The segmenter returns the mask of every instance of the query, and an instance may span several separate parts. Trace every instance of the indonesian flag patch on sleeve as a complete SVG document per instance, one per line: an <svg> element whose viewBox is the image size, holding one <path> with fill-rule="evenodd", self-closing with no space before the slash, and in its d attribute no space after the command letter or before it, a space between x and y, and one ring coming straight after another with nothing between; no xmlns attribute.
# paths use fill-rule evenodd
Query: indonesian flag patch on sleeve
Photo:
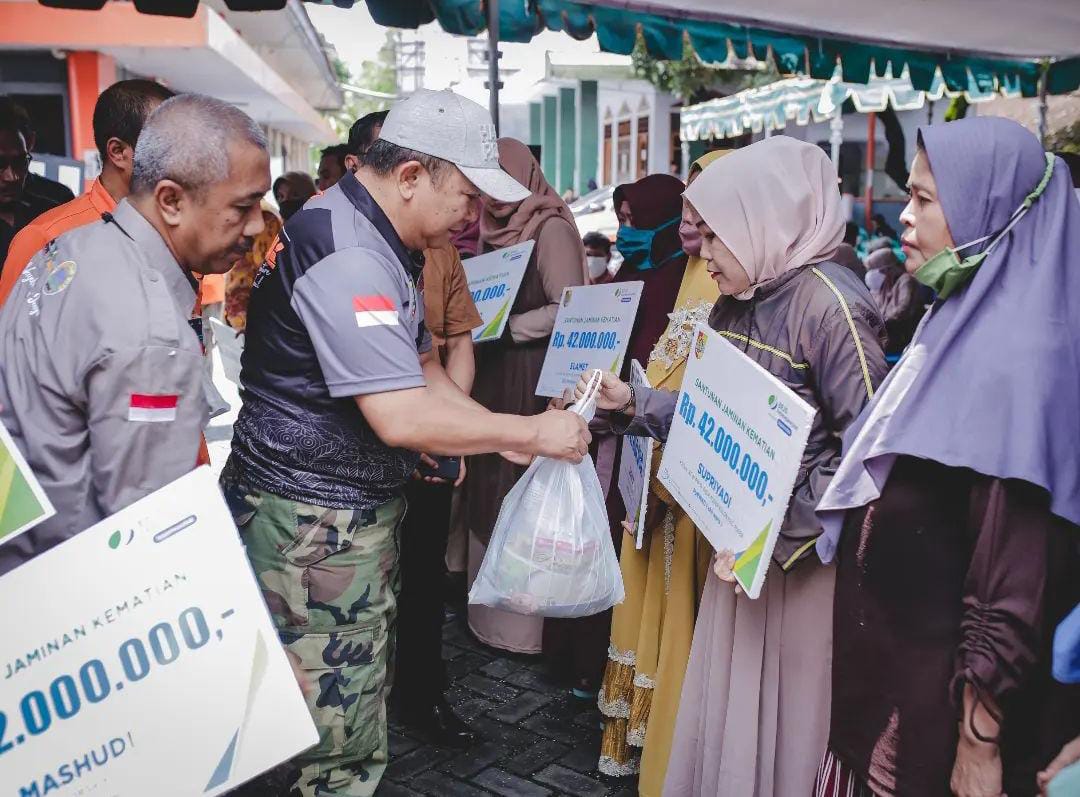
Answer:
<svg viewBox="0 0 1080 797"><path fill-rule="evenodd" d="M377 326L399 326L399 316L396 306L390 297L378 295L370 296L353 296L353 303L357 326L363 328Z"/></svg>
<svg viewBox="0 0 1080 797"><path fill-rule="evenodd" d="M138 422L168 422L175 421L177 415L178 395L152 394L134 394L130 395L130 402L128 410L128 420Z"/></svg>

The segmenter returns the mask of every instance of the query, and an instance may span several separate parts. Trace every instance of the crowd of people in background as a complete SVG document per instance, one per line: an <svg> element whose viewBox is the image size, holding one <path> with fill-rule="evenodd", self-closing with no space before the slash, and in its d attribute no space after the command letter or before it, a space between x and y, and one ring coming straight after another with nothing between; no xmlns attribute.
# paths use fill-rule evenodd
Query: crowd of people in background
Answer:
<svg viewBox="0 0 1080 797"><path fill-rule="evenodd" d="M1047 154L1033 135L1008 120L976 118L921 128L899 232L878 214L867 231L845 216L834 167L821 148L780 135L693 161L687 179L659 173L613 189L618 236L579 235L572 212L524 142L496 137L487 111L451 92L418 91L392 108L355 120L347 141L322 150L315 177L295 170L270 181L268 143L257 125L230 104L131 79L102 92L92 118L102 171L80 197L32 172L33 123L10 98L0 100L0 416L57 509L57 515L0 548L0 575L206 461L211 317L244 334L242 404L221 486L320 733L320 743L294 760L290 788L304 797L373 795L389 760L386 705L395 700L407 722L441 746L470 747L479 737L447 703L440 641L447 597L460 599L481 565L503 499L534 456L595 460L625 586L625 602L597 616L554 620L469 605L467 624L480 643L513 653L543 655L553 678L604 715L598 770L612 776L636 775L643 796L996 797L1043 793L1058 771L1080 758L1080 379L1080 211L1076 156ZM714 550L653 472L649 480L643 545L638 549L616 481L625 434L652 437L660 462L696 324L708 324L817 411L761 596L751 601L733 581L734 552ZM605 374L592 424L534 393L565 288L632 281L644 284L622 374ZM532 240L535 245L501 339L473 347L479 316L468 287L468 258ZM133 423L129 400L144 393L173 399L168 423ZM650 388L629 388L630 360L644 366Z"/></svg>

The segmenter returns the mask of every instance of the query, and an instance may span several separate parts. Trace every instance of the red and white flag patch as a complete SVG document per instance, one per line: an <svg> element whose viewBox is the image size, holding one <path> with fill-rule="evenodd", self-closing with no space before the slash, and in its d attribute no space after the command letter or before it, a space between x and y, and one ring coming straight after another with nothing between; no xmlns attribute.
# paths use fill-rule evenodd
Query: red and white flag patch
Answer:
<svg viewBox="0 0 1080 797"><path fill-rule="evenodd" d="M170 422L176 420L178 401L178 395L150 394L131 394L127 420L139 422Z"/></svg>
<svg viewBox="0 0 1080 797"><path fill-rule="evenodd" d="M394 326L399 325L399 313L394 303L388 296L374 295L372 296L353 296L353 303L357 326L362 328L376 326Z"/></svg>

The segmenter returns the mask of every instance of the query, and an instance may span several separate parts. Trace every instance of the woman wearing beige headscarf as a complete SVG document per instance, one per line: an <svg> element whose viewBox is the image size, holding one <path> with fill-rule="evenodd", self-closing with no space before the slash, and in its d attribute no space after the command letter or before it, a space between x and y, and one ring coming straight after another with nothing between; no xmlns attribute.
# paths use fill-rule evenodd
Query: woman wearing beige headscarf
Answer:
<svg viewBox="0 0 1080 797"><path fill-rule="evenodd" d="M865 287L848 269L831 261L845 231L834 169L820 148L779 135L730 154L707 169L685 194L703 239L701 254L721 294L708 323L817 410L795 487L762 592L755 601L736 591L730 552L719 552L705 585L681 697L663 793L675 797L765 797L807 794L811 790L829 727L831 626L834 573L814 557L814 543L821 530L813 509L840 461L840 435L868 402L886 370L880 342L882 324ZM674 411L676 393L645 389L626 411L625 432L664 438ZM609 378L597 406L620 408L631 398L627 385Z"/></svg>
<svg viewBox="0 0 1080 797"><path fill-rule="evenodd" d="M526 144L505 137L498 142L501 167L533 193L520 203L499 203L485 197L480 223L480 253L535 239L536 244L501 340L476 346L477 368L472 397L494 412L530 415L544 411L547 401L534 395L563 289L585 284L585 252L570 210L546 180ZM525 470L496 455L470 457L466 491L466 510L470 528L468 566L470 582L476 576L504 496ZM470 629L485 644L514 652L540 653L542 645L543 618L518 615L479 605L468 606Z"/></svg>

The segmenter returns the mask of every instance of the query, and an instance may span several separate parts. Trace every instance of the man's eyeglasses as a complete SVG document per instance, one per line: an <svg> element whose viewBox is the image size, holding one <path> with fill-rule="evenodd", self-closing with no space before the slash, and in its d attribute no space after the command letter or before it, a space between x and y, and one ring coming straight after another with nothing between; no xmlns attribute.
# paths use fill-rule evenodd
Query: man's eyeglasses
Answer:
<svg viewBox="0 0 1080 797"><path fill-rule="evenodd" d="M10 169L14 174L19 175L26 173L33 157L29 154L23 154L14 156L0 156L0 174Z"/></svg>

